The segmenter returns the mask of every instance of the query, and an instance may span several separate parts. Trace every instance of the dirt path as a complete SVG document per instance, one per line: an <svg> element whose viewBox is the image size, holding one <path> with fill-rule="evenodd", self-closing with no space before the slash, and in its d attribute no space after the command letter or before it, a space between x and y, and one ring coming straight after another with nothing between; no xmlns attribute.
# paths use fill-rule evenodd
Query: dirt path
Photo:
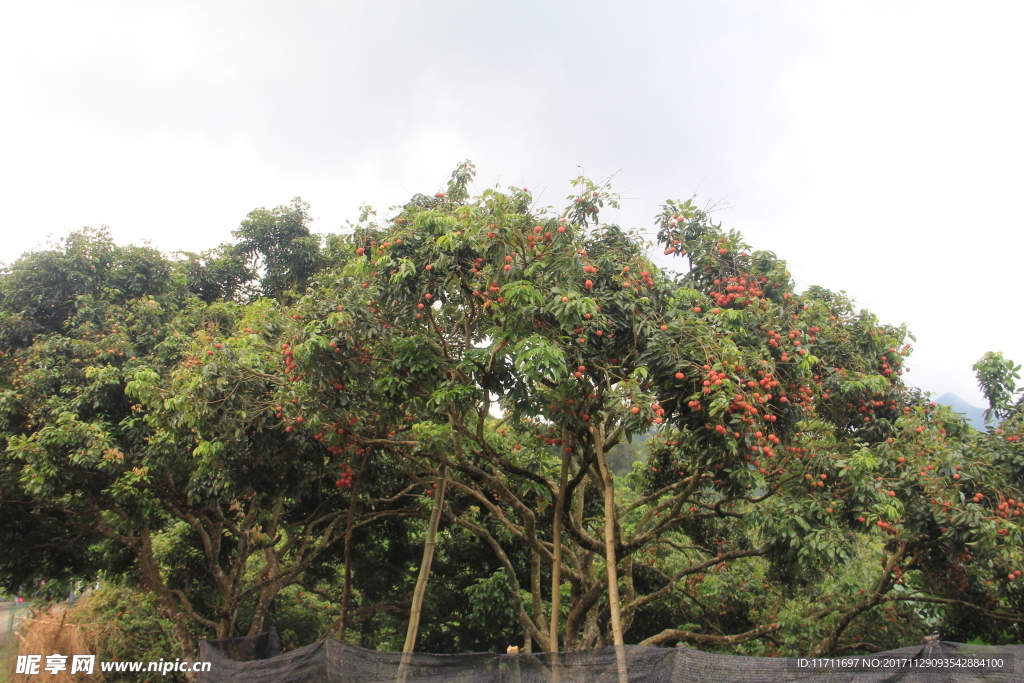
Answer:
<svg viewBox="0 0 1024 683"><path fill-rule="evenodd" d="M13 603L5 601L0 603L0 648L4 645L8 636L7 629L9 613Z"/></svg>

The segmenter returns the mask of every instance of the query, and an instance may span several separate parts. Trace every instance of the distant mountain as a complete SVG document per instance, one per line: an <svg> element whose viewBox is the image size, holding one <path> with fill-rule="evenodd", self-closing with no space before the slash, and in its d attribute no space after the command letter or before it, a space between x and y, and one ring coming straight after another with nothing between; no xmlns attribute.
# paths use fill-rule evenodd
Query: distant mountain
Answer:
<svg viewBox="0 0 1024 683"><path fill-rule="evenodd" d="M954 411L965 415L968 420L976 429L984 431L986 424L983 415L985 409L973 405L953 393L946 393L939 397L935 402L952 407Z"/></svg>

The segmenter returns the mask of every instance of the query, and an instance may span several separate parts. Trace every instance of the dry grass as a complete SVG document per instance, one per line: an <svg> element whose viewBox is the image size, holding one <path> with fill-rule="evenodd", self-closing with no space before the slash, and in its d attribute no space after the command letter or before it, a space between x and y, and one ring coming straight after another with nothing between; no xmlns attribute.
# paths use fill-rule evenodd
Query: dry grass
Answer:
<svg viewBox="0 0 1024 683"><path fill-rule="evenodd" d="M18 645L18 641L16 637L11 635L0 649L0 683L11 683L14 675Z"/></svg>
<svg viewBox="0 0 1024 683"><path fill-rule="evenodd" d="M40 673L49 683L92 683L106 680L99 671L99 661L95 663L94 674L87 676L80 673L70 676L72 654L97 654L100 632L103 627L93 624L81 624L71 623L69 611L66 606L57 605L44 612L33 612L31 616L23 619L21 628L8 643L10 654L8 661L4 662L5 680L14 683L35 683L41 677L15 673L16 655L42 655ZM67 655L65 670L52 675L45 671L45 656L51 654ZM12 647L16 642L17 650Z"/></svg>

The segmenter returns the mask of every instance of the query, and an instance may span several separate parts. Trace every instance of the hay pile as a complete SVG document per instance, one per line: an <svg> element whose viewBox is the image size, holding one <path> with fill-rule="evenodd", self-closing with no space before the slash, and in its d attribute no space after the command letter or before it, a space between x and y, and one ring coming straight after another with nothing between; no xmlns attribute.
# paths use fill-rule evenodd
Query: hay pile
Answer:
<svg viewBox="0 0 1024 683"><path fill-rule="evenodd" d="M7 663L7 679L15 683L34 683L42 677L53 683L92 683L106 680L99 671L98 657L92 675L77 674L70 676L72 654L95 654L99 652L101 632L105 627L95 624L80 624L71 622L71 613L65 605L56 605L42 611L33 611L30 616L21 619L21 627L14 635L19 641L16 653L12 647L11 657ZM30 676L16 673L16 655L42 655L40 666L40 675ZM46 656L51 654L67 655L65 670L52 675L45 671Z"/></svg>

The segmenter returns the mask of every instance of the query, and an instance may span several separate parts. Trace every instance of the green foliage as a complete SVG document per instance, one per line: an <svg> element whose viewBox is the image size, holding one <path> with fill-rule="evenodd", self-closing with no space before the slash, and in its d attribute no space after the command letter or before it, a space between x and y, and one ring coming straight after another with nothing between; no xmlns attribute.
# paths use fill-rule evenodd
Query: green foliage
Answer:
<svg viewBox="0 0 1024 683"><path fill-rule="evenodd" d="M259 294L278 299L290 290L301 290L318 269L321 263L320 239L310 233L308 226L310 220L308 204L295 197L290 205L277 207L271 210L260 208L252 211L233 234L239 240L231 251L231 260L226 263L222 261L215 264L220 270L227 268L233 273L248 272L239 269L234 259L236 254L243 254L248 260L246 267L261 274Z"/></svg>
<svg viewBox="0 0 1024 683"><path fill-rule="evenodd" d="M647 435L642 433L630 442L622 441L609 450L607 454L608 468L618 477L622 477L633 471L634 465L642 465L645 455L643 451L643 445Z"/></svg>
<svg viewBox="0 0 1024 683"><path fill-rule="evenodd" d="M471 605L471 610L466 618L469 626L476 629L485 630L494 629L498 624L508 625L515 624L516 620L512 605L511 590L506 577L503 572L496 572L489 577L477 579L475 584L466 589Z"/></svg>
<svg viewBox="0 0 1024 683"><path fill-rule="evenodd" d="M184 252L180 254L181 260L177 265L177 270L184 276L188 291L206 303L212 303L218 300L233 300L244 292L244 287L258 275L250 265L251 260L240 245L224 244L217 248L199 253Z"/></svg>
<svg viewBox="0 0 1024 683"><path fill-rule="evenodd" d="M0 329L0 346L23 346L38 334L59 333L81 305L80 299L123 302L145 296L158 296L172 289L171 266L158 251L145 247L122 247L115 245L106 228L95 230L87 228L70 234L46 250L28 253L0 274L2 297L0 303L4 324Z"/></svg>
<svg viewBox="0 0 1024 683"><path fill-rule="evenodd" d="M171 661L184 655L174 634L173 624L162 613L161 607L152 593L110 583L82 598L71 612L71 621L87 631L97 645L97 659L122 661L141 659L152 661L162 658Z"/></svg>
<svg viewBox="0 0 1024 683"><path fill-rule="evenodd" d="M282 590L275 599L274 607L268 615L268 625L276 628L284 651L314 642L330 632L331 626L336 620L338 615L337 606L315 593L305 590L303 586L293 585Z"/></svg>
<svg viewBox="0 0 1024 683"><path fill-rule="evenodd" d="M544 647L552 602L554 509L563 494L561 647L597 647L612 638L604 530L612 529L626 639L672 643L680 629L710 636L704 647L760 655L869 651L907 644L939 625L966 638L1018 639L1024 622L1021 419L1017 366L993 353L975 366L999 426L982 435L902 382L911 336L819 286L798 293L785 262L724 230L690 202L666 202L657 218L659 247L684 261L678 274L656 268L638 234L597 220L600 209L618 201L606 185L579 178L562 214L535 210L527 190L469 192L475 168L467 161L456 169L444 193L417 195L385 219L367 207L348 233L321 240L310 234L304 203L251 212L236 234L239 243L172 261L146 249L116 247L104 232L80 232L51 250L28 255L0 276L0 507L0 539L21 547L33 570L0 560L3 582L92 576L103 559L127 591L145 586L149 608L180 617L167 636L183 652L197 634L225 637L276 625L287 645L303 645L335 629L346 603L346 637L367 647L396 648L402 641L434 483L445 469L448 485L418 647L440 652L498 648L527 637ZM605 505L602 457L611 473L615 504ZM558 481L564 456L568 483Z"/></svg>
<svg viewBox="0 0 1024 683"><path fill-rule="evenodd" d="M977 373L979 385L989 402L990 407L985 413L986 420L995 417L1001 419L1007 419L1015 410L1013 400L1017 391L1016 380L1020 379L1020 365L1016 365L1000 353L989 352L972 367ZM1021 398L1017 397L1017 411L1019 412Z"/></svg>

